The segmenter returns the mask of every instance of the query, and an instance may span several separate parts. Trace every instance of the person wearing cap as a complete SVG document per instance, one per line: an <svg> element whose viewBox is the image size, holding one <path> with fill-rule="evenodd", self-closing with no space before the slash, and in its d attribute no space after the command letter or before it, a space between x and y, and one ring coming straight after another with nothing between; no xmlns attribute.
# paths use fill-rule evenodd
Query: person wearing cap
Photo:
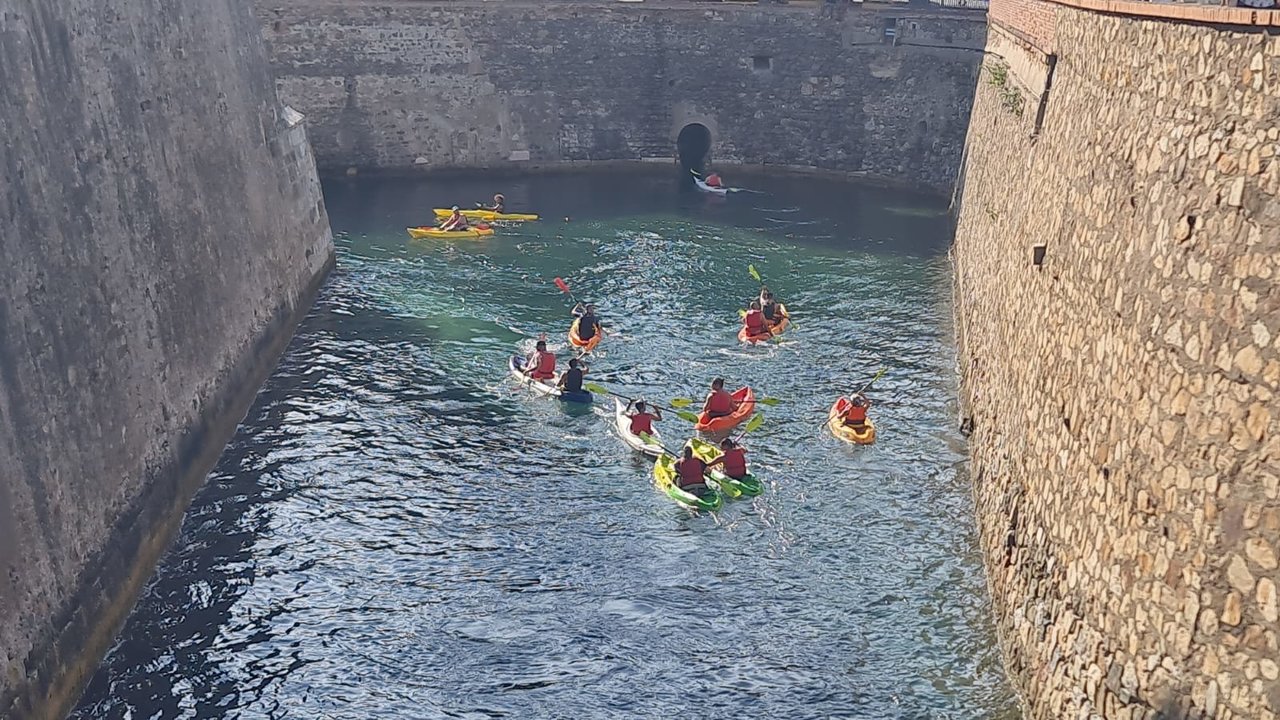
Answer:
<svg viewBox="0 0 1280 720"><path fill-rule="evenodd" d="M441 225L441 229L445 231L453 231L466 230L468 227L467 221L457 205L451 207L451 214Z"/></svg>
<svg viewBox="0 0 1280 720"><path fill-rule="evenodd" d="M505 198L503 194L499 193L494 195L493 199L493 203L491 206L487 206L483 209L491 210L500 214L505 212Z"/></svg>

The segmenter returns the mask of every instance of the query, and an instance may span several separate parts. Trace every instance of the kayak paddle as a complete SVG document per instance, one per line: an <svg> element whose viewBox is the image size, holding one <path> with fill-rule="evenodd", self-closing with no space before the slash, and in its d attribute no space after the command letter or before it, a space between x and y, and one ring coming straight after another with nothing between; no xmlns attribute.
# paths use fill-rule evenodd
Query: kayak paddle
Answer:
<svg viewBox="0 0 1280 720"><path fill-rule="evenodd" d="M695 404L695 400L688 398L673 398L670 402L671 406L678 408L688 407ZM761 404L769 406L775 406L782 402L780 399L771 397L759 397L755 399L756 404Z"/></svg>
<svg viewBox="0 0 1280 720"><path fill-rule="evenodd" d="M621 394L615 393L596 383L584 383L583 387L590 392L600 394L614 396L631 402L636 399ZM647 401L646 404L651 404L660 409L666 410L687 421L695 423L699 421L697 415L691 412L678 410Z"/></svg>
<svg viewBox="0 0 1280 720"><path fill-rule="evenodd" d="M561 292L569 296L570 299L577 305L577 301L566 282L561 277L557 277L553 280L555 284Z"/></svg>
<svg viewBox="0 0 1280 720"><path fill-rule="evenodd" d="M737 436L734 439L735 444L741 441L741 440L746 434L755 430L762 426L764 422L764 417L763 413L756 413Z"/></svg>
<svg viewBox="0 0 1280 720"><path fill-rule="evenodd" d="M761 276L755 268L753 264L748 264L748 271L752 278L759 282L763 285L764 283Z"/></svg>

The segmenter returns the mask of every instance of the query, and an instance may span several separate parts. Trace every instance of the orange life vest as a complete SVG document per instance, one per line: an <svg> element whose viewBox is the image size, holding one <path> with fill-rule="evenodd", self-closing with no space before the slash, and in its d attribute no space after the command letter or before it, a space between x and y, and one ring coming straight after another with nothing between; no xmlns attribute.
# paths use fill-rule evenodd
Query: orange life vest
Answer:
<svg viewBox="0 0 1280 720"><path fill-rule="evenodd" d="M725 474L733 478L743 478L747 473L745 454L745 450L739 447L734 447L724 452L724 461L723 466Z"/></svg>
<svg viewBox="0 0 1280 720"><path fill-rule="evenodd" d="M631 417L630 432L635 435L639 435L642 433L647 433L652 434L652 421L653 417L647 413L638 413Z"/></svg>
<svg viewBox="0 0 1280 720"><path fill-rule="evenodd" d="M744 319L745 326L749 334L758 335L768 333L768 328L763 313L759 310L753 309L746 312Z"/></svg>
<svg viewBox="0 0 1280 720"><path fill-rule="evenodd" d="M542 379L547 379L554 377L556 365L556 356L548 350L540 353L535 370L530 374L534 377Z"/></svg>
<svg viewBox="0 0 1280 720"><path fill-rule="evenodd" d="M704 477L705 467L701 460L694 458L689 459L683 459L678 462L679 484L682 487L704 484Z"/></svg>
<svg viewBox="0 0 1280 720"><path fill-rule="evenodd" d="M867 417L867 410L866 406L850 404L848 409L845 414L845 417L848 422L855 424L864 424Z"/></svg>
<svg viewBox="0 0 1280 720"><path fill-rule="evenodd" d="M710 413L730 413L733 409L733 400L731 394L723 390L717 390L712 392L707 408Z"/></svg>

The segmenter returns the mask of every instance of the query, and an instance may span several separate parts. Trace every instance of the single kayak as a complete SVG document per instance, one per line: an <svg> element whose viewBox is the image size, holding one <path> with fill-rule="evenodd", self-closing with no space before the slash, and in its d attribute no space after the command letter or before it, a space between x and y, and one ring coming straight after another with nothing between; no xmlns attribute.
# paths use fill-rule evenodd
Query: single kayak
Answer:
<svg viewBox="0 0 1280 720"><path fill-rule="evenodd" d="M512 375L538 393L558 398L563 401L590 404L593 400L593 395L585 390L577 392L565 392L556 386L560 376L546 381L532 378L520 371L524 364L525 359L518 355L512 355L509 361L509 368Z"/></svg>
<svg viewBox="0 0 1280 720"><path fill-rule="evenodd" d="M599 331L589 340L583 341L578 335L579 322L575 319L568 333L568 338L571 344L582 349L584 354L591 352L598 346L602 339L603 333Z"/></svg>
<svg viewBox="0 0 1280 720"><path fill-rule="evenodd" d="M729 415L712 418L707 413L702 413L694 427L696 431L713 432L731 429L745 420L751 415L755 408L755 398L753 390L748 387L743 387L732 393L733 400L737 403L737 407Z"/></svg>
<svg viewBox="0 0 1280 720"><path fill-rule="evenodd" d="M538 214L500 213L492 210L478 209L460 210L463 216L470 220L479 220L487 222L502 221L522 222L527 221L535 221L539 219ZM451 209L437 208L432 210L437 218L448 218L452 213Z"/></svg>
<svg viewBox="0 0 1280 720"><path fill-rule="evenodd" d="M631 419L625 414L627 405L615 397L615 421L618 434L629 447L636 451L655 458L664 453L661 443L660 433L655 429L652 434L645 433L641 437L630 432Z"/></svg>
<svg viewBox="0 0 1280 720"><path fill-rule="evenodd" d="M695 177L694 180L698 188L704 192L724 196L729 192L729 188L715 187L708 185L699 178Z"/></svg>
<svg viewBox="0 0 1280 720"><path fill-rule="evenodd" d="M710 486L703 486L695 492L680 488L676 483L675 457L663 452L657 457L654 468L655 485L670 498L676 502L690 509L712 511L720 508L723 503L723 497L720 491Z"/></svg>
<svg viewBox="0 0 1280 720"><path fill-rule="evenodd" d="M728 476L723 472L721 466L708 471L708 476L717 483L728 497L733 498L741 496L754 497L763 493L763 484L754 474L749 472L743 478L733 478ZM720 448L713 444L694 437L688 443L693 449L694 455L705 462L712 462L723 454Z"/></svg>
<svg viewBox="0 0 1280 720"><path fill-rule="evenodd" d="M468 239L486 237L494 235L494 230L488 227L480 228L469 228L465 230L454 230L448 231L433 227L412 227L406 229L411 238L420 239L430 238L439 239Z"/></svg>
<svg viewBox="0 0 1280 720"><path fill-rule="evenodd" d="M870 444L874 442L876 435L875 425L869 417L862 428L856 428L848 424L844 420L845 415L851 404L848 398L842 397L837 399L829 411L828 426L836 437L855 444Z"/></svg>

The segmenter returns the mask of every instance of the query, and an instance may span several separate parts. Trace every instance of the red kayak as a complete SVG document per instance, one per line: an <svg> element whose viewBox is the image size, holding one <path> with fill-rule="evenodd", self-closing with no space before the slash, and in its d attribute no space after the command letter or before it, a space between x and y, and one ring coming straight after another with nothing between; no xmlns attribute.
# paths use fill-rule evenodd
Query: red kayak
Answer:
<svg viewBox="0 0 1280 720"><path fill-rule="evenodd" d="M755 408L755 398L753 390L748 387L743 387L732 393L732 397L736 404L736 408L730 415L713 418L709 418L706 413L700 414L698 423L693 428L698 431L714 432L731 429L751 416Z"/></svg>

